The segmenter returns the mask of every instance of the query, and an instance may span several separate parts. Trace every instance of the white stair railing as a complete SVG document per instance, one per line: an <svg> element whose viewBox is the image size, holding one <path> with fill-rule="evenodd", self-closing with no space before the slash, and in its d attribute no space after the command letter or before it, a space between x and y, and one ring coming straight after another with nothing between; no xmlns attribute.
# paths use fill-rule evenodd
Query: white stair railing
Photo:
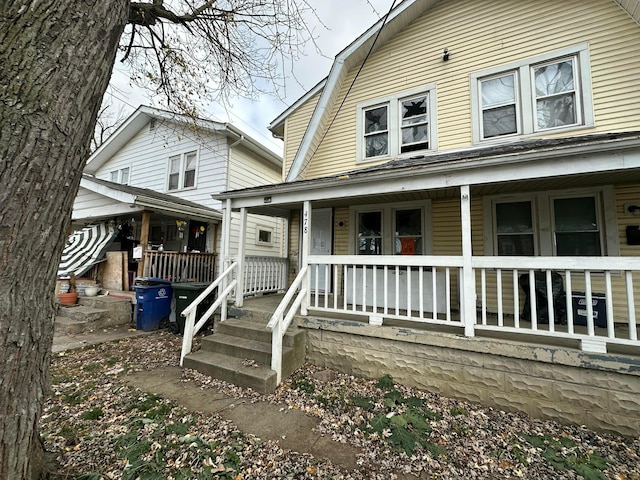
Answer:
<svg viewBox="0 0 640 480"><path fill-rule="evenodd" d="M193 338L212 316L219 307L221 307L221 321L225 321L227 316L227 300L234 290L236 286L237 282L235 275L237 270L238 264L234 262L188 306L181 313L185 318L185 322L180 364L182 367L184 357L191 352ZM206 311L196 323L197 310L199 305L203 301L219 286L222 286L222 291L219 291L216 300Z"/></svg>
<svg viewBox="0 0 640 480"><path fill-rule="evenodd" d="M307 279L308 267L304 266L299 272L296 278L279 304L266 327L272 334L272 353L271 368L277 373L277 386L282 382L282 366L283 338L295 315L300 307L302 315L306 315L308 299Z"/></svg>

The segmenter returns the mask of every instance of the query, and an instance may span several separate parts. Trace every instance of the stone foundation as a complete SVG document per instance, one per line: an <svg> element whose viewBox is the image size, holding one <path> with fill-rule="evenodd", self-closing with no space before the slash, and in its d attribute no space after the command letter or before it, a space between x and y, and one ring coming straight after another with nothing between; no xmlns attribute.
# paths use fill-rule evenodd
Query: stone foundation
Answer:
<svg viewBox="0 0 640 480"><path fill-rule="evenodd" d="M539 418L583 425L593 429L629 436L640 436L640 357L614 354L595 354L564 347L554 347L490 338L469 338L451 334L390 326L372 326L363 322L306 317L298 320L298 325L307 330L307 360L316 365L370 378L378 378L389 373L396 382L428 391L509 411L523 412Z"/></svg>

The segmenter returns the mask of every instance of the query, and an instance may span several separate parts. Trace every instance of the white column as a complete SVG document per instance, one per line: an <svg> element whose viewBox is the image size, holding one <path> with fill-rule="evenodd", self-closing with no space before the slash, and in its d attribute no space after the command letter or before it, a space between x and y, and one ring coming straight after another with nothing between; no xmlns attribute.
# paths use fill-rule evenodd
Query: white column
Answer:
<svg viewBox="0 0 640 480"><path fill-rule="evenodd" d="M465 326L465 335L470 337L474 335L474 327L476 320L476 294L474 273L472 267L472 255L471 214L471 202L469 185L463 185L460 192L461 212L462 246L463 265L462 270L463 283L462 290L462 306L461 313L463 322Z"/></svg>
<svg viewBox="0 0 640 480"><path fill-rule="evenodd" d="M302 220L301 224L302 228L302 255L300 269L308 267L308 258L310 254L311 230L311 219L312 213L311 204L309 201L305 201L303 205ZM306 279L302 287L307 289L307 294L301 306L301 311L302 315L306 315L308 306L310 301L310 275L308 271L307 274Z"/></svg>
<svg viewBox="0 0 640 480"><path fill-rule="evenodd" d="M230 249L231 223L231 199L227 199L225 207L223 208L222 231L222 238L221 253L219 257L220 264L219 269L219 273L221 273L228 267L227 262L229 258Z"/></svg>
<svg viewBox="0 0 640 480"><path fill-rule="evenodd" d="M238 264L236 292L236 301L235 303L237 307L242 307L243 303L245 268L245 251L246 237L247 215L247 211L244 206L240 211L240 221L238 241L238 249L237 262Z"/></svg>

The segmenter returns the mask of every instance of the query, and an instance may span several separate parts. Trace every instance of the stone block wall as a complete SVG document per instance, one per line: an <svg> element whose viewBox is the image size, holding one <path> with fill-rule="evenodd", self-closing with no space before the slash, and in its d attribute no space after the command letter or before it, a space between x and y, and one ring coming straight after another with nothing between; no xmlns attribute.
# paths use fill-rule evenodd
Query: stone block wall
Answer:
<svg viewBox="0 0 640 480"><path fill-rule="evenodd" d="M397 382L428 391L509 411L525 412L533 417L583 425L593 429L629 436L640 436L640 357L625 355L587 353L570 348L552 347L491 338L468 338L450 334L405 328L370 325L364 322L324 319L309 317L297 321L299 325L307 330L307 360L317 365L371 378L390 374Z"/></svg>

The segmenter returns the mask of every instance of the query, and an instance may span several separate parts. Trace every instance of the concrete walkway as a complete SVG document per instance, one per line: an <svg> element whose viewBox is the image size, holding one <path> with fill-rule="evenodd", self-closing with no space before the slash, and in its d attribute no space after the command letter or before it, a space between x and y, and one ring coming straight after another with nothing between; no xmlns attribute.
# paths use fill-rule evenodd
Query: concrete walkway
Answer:
<svg viewBox="0 0 640 480"><path fill-rule="evenodd" d="M254 435L264 440L277 441L282 448L311 454L317 458L329 459L333 464L341 465L350 470L356 468L356 455L361 451L350 445L336 442L330 438L314 433L313 428L319 423L317 419L297 410L291 410L285 405L272 404L265 402L251 402L244 399L233 398L212 389L204 391L197 386L181 381L181 367L167 367L133 374L125 377L125 382L129 385L170 400L192 411L215 414L233 422L243 433Z"/></svg>
<svg viewBox="0 0 640 480"><path fill-rule="evenodd" d="M233 398L213 389L204 391L196 385L181 381L182 368L176 366L161 368L129 375L124 378L125 383L146 392L155 394L172 401L192 411L219 415L231 421L245 434L252 434L262 439L277 441L282 448L310 454L319 459L327 459L350 470L356 468L356 456L361 451L350 445L337 442L313 432L313 428L318 424L318 420L299 411L290 409L285 405L276 405L265 402L252 403L246 400ZM52 352L56 352L148 334L125 326L111 328L76 334L54 334Z"/></svg>
<svg viewBox="0 0 640 480"><path fill-rule="evenodd" d="M57 353L66 350L75 349L106 342L115 341L130 337L137 336L146 335L153 332L146 332L134 329L127 325L121 325L121 326L102 328L84 332L72 334L64 332L55 331L52 346L52 352Z"/></svg>

